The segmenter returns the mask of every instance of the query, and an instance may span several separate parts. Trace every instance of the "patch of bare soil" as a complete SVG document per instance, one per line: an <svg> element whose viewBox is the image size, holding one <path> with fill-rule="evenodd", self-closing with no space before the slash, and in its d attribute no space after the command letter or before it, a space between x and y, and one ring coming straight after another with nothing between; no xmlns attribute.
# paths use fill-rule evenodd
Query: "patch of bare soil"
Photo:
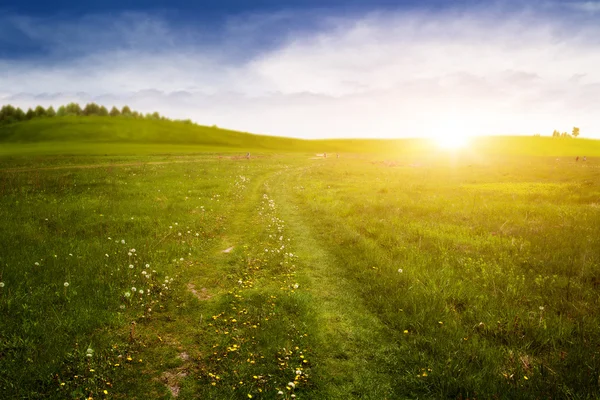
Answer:
<svg viewBox="0 0 600 400"><path fill-rule="evenodd" d="M212 296L209 294L207 289L203 288L199 290L198 291L193 283L188 283L187 287L188 289L198 300L203 301L209 300Z"/></svg>

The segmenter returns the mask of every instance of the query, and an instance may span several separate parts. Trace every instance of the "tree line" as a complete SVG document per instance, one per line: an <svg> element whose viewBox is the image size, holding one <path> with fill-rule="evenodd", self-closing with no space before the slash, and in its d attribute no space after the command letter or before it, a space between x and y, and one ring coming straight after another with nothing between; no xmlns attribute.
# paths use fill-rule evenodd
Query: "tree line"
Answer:
<svg viewBox="0 0 600 400"><path fill-rule="evenodd" d="M0 124L6 124L30 120L36 118L48 118L66 116L98 116L123 117L156 120L170 120L157 112L144 114L140 112L131 110L129 106L124 106L120 109L114 106L109 111L106 107L93 103L88 103L82 108L78 103L71 103L61 106L55 110L51 105L46 109L39 105L33 109L29 108L26 112L19 108L11 105L4 105L0 110ZM192 124L191 120L185 120L180 122L188 123Z"/></svg>
<svg viewBox="0 0 600 400"><path fill-rule="evenodd" d="M552 137L573 137L577 138L578 137L580 133L580 129L577 127L573 127L571 134L570 134L566 132L561 132L557 130L554 130L552 134Z"/></svg>

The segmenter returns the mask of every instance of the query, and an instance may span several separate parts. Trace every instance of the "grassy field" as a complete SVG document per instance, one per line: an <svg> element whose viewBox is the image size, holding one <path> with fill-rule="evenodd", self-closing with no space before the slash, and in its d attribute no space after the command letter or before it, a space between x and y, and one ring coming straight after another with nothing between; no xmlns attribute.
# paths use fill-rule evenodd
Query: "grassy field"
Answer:
<svg viewBox="0 0 600 400"><path fill-rule="evenodd" d="M316 157L313 150L327 146L310 142L290 153L274 138L248 161L241 150L254 142L241 133L244 144L167 143L142 145L125 140L122 145L60 141L23 143L0 133L9 148L0 155L0 338L0 398L215 398L395 399L410 398L592 399L600 396L600 147L596 141L540 138L482 138L472 150L445 153L413 142L397 152L341 153L340 159ZM56 155L63 143L76 143L80 152ZM353 148L357 142L337 142L340 148ZM22 151L28 146L39 146L37 152ZM572 154L589 157L576 163Z"/></svg>

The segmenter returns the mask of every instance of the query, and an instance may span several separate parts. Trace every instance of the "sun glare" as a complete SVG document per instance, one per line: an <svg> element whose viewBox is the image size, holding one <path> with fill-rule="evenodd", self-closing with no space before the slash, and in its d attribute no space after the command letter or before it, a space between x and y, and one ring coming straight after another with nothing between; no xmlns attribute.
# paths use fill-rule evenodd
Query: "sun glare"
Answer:
<svg viewBox="0 0 600 400"><path fill-rule="evenodd" d="M464 135L453 135L447 134L449 135L440 136L436 137L435 140L438 146L443 149L452 150L460 149L466 147L469 143L469 138Z"/></svg>

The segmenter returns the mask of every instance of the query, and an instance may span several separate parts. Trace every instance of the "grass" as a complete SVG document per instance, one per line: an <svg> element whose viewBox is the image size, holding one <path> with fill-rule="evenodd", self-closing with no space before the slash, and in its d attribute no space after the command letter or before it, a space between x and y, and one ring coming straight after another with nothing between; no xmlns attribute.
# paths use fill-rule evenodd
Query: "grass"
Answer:
<svg viewBox="0 0 600 400"><path fill-rule="evenodd" d="M223 147L223 152L202 153L191 145L186 153L153 152L152 148L124 142L125 149L78 143L83 152L71 155L7 152L0 159L0 283L0 398L9 398L267 398L525 398L590 399L600 397L600 321L598 289L600 278L600 160L592 141L491 138L499 144L492 149L453 153L407 150L396 155L379 153L343 154L341 158L315 159L312 152L261 151L248 160L233 153L237 147ZM586 163L567 156L571 151L589 156ZM536 155L534 141L544 144Z"/></svg>

